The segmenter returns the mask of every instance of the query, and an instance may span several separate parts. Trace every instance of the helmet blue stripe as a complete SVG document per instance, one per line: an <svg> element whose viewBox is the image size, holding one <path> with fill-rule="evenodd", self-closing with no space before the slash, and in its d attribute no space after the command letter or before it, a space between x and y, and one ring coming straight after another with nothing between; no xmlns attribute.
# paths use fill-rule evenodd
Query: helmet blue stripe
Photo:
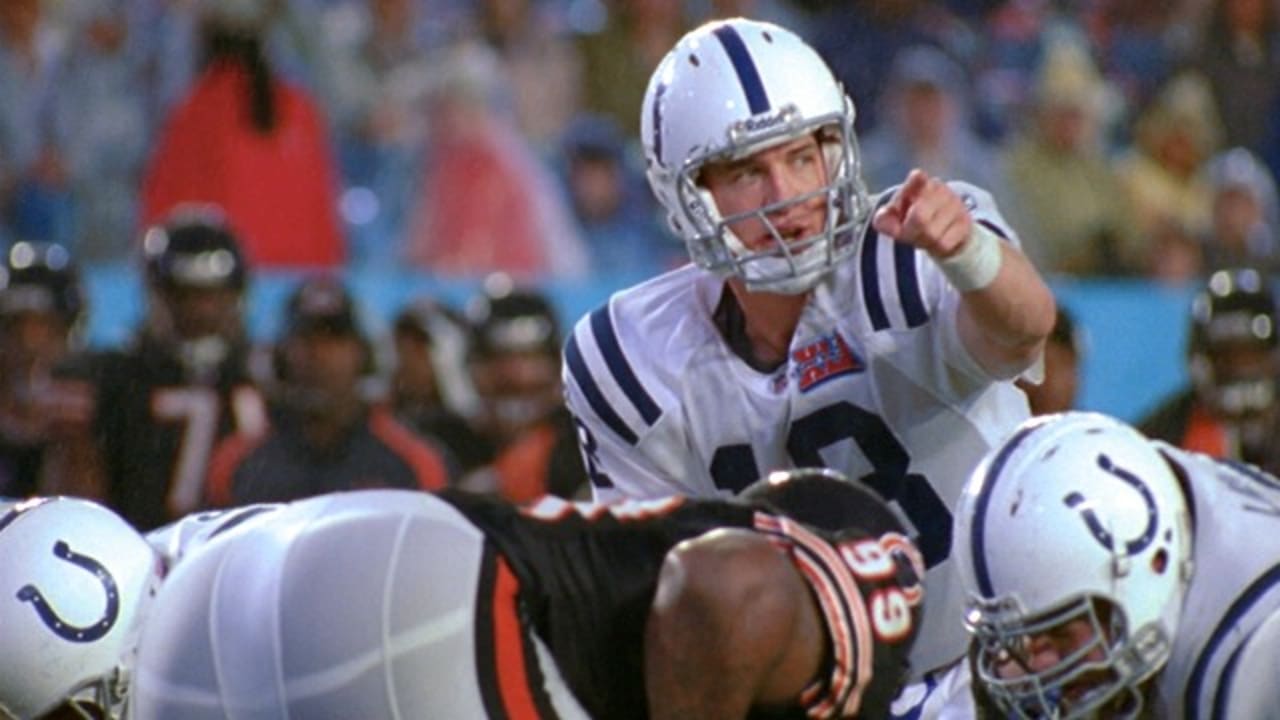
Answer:
<svg viewBox="0 0 1280 720"><path fill-rule="evenodd" d="M659 82L654 94L651 112L653 139L653 153L660 163L663 161L662 148L663 148L662 137L662 103L667 87L666 82Z"/></svg>
<svg viewBox="0 0 1280 720"><path fill-rule="evenodd" d="M973 558L975 579L981 594L988 598L993 598L995 594L986 561L985 544L985 530L986 516L995 485L1007 461L1020 444L1033 432L1044 424L1035 424L1021 429L1008 440L992 461L983 479L981 488L974 505L970 534L971 549Z"/></svg>
<svg viewBox="0 0 1280 720"><path fill-rule="evenodd" d="M772 107L755 63L742 38L734 27L726 24L719 27L714 32L729 56L747 99L751 114L756 115L767 111Z"/></svg>
<svg viewBox="0 0 1280 720"><path fill-rule="evenodd" d="M24 500L19 502L2 517L0 517L0 530L6 527L18 518L22 514L36 507L52 500L52 497L43 497ZM5 500L13 500L13 498L2 498Z"/></svg>

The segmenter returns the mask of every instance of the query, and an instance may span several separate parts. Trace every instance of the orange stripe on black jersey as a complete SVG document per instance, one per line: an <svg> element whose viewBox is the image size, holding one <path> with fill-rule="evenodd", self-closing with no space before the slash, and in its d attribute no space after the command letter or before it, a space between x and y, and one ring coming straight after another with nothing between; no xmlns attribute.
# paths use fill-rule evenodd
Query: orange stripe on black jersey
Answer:
<svg viewBox="0 0 1280 720"><path fill-rule="evenodd" d="M557 717L544 688L544 680L531 639L522 623L519 605L519 582L505 558L486 543L481 570L476 606L476 671L487 716L493 720L530 720L553 719Z"/></svg>
<svg viewBox="0 0 1280 720"><path fill-rule="evenodd" d="M757 513L755 524L758 529L786 538L793 561L810 586L821 608L832 643L834 666L826 683L818 682L806 689L800 699L810 718L852 717L859 711L864 693L872 678L874 649L870 622L861 589L850 570L830 544L800 525L783 518Z"/></svg>
<svg viewBox="0 0 1280 720"><path fill-rule="evenodd" d="M234 479L236 470L247 456L265 442L268 436L267 432L261 432L256 434L238 433L226 437L214 447L206 476L205 499L208 505L221 508L235 505L234 490Z"/></svg>
<svg viewBox="0 0 1280 720"><path fill-rule="evenodd" d="M448 471L438 452L393 417L386 407L378 405L372 408L369 417L370 432L405 463L411 468L419 488L430 491L443 489L448 483Z"/></svg>

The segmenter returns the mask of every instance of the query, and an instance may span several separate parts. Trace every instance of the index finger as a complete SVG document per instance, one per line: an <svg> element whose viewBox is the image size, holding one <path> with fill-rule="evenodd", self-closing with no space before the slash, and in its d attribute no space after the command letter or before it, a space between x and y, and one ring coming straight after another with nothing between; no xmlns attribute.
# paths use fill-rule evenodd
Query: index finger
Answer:
<svg viewBox="0 0 1280 720"><path fill-rule="evenodd" d="M923 192L928 182L928 175L919 169L913 169L895 193L889 205L896 216L904 217L908 209Z"/></svg>

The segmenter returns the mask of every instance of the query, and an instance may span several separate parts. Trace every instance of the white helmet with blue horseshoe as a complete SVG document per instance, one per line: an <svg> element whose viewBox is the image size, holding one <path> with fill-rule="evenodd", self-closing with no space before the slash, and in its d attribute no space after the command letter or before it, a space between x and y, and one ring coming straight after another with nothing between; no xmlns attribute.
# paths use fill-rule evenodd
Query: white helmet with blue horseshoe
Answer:
<svg viewBox="0 0 1280 720"><path fill-rule="evenodd" d="M869 200L860 173L860 158L853 129L854 105L821 57L793 32L769 23L738 18L707 23L687 33L660 63L650 79L642 106L641 131L650 185L667 212L672 229L684 240L693 261L702 268L742 278L750 290L800 294L815 285L834 265L854 252L857 236L869 214ZM700 183L700 171L707 162L738 159L808 134L816 136L822 148L826 167L827 186L748 213L724 218L711 194ZM826 223L821 233L787 242L765 216L819 197L826 199ZM774 242L764 249L749 249L727 225L753 216L768 223Z"/></svg>
<svg viewBox="0 0 1280 720"><path fill-rule="evenodd" d="M162 581L163 563L141 535L114 512L92 501L68 497L43 497L20 501L0 500L0 632L6 651L0 654L0 717L35 718L64 705L86 717L120 717L127 691L128 673L137 645L142 616Z"/></svg>
<svg viewBox="0 0 1280 720"><path fill-rule="evenodd" d="M970 605L964 622L975 638L975 678L1009 718L1071 718L1088 716L1105 705L1137 712L1142 702L1140 686L1167 662L1192 566L1188 503L1173 470L1149 440L1129 426L1099 413L1071 412L1028 420L983 459L971 476L959 502L952 548ZM1091 642L1064 654L1053 667L1031 667L1031 639L1080 618L1092 623ZM1087 691L1074 689L1087 678Z"/></svg>

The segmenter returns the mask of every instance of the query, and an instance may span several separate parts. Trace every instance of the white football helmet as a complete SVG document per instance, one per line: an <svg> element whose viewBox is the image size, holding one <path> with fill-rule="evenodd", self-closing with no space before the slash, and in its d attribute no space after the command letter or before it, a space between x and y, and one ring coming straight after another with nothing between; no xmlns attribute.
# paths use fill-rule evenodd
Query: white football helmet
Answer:
<svg viewBox="0 0 1280 720"><path fill-rule="evenodd" d="M802 293L815 285L838 261L851 255L869 210L869 200L860 173L860 157L853 129L855 107L820 56L792 32L772 24L738 18L708 23L686 34L660 63L649 81L642 108L641 131L650 186L667 211L671 228L684 240L694 263L717 273L742 277L749 289L785 293ZM708 162L736 159L806 135L814 133L823 148L828 186L733 217L723 217L710 193L699 184L701 168ZM815 236L787 242L766 216L819 196L826 197L825 229ZM776 242L764 250L749 250L727 224L751 217L763 220Z"/></svg>
<svg viewBox="0 0 1280 720"><path fill-rule="evenodd" d="M50 497L0 503L0 634L6 651L0 654L0 717L29 718L40 716L65 703L85 717L119 717L126 694L129 668L136 645L142 617L162 578L162 563L144 539L124 520L100 504L71 497Z"/></svg>
<svg viewBox="0 0 1280 720"><path fill-rule="evenodd" d="M1074 718L1088 716L1105 705L1135 714L1142 706L1141 685L1167 662L1191 568L1191 540L1187 502L1172 469L1147 439L1127 425L1097 413L1073 412L1030 419L983 459L971 476L959 502L952 547L969 603L965 624L975 637L975 676L1008 718ZM1053 667L1031 667L1032 640L1081 618L1091 623L1091 643L1066 649Z"/></svg>

